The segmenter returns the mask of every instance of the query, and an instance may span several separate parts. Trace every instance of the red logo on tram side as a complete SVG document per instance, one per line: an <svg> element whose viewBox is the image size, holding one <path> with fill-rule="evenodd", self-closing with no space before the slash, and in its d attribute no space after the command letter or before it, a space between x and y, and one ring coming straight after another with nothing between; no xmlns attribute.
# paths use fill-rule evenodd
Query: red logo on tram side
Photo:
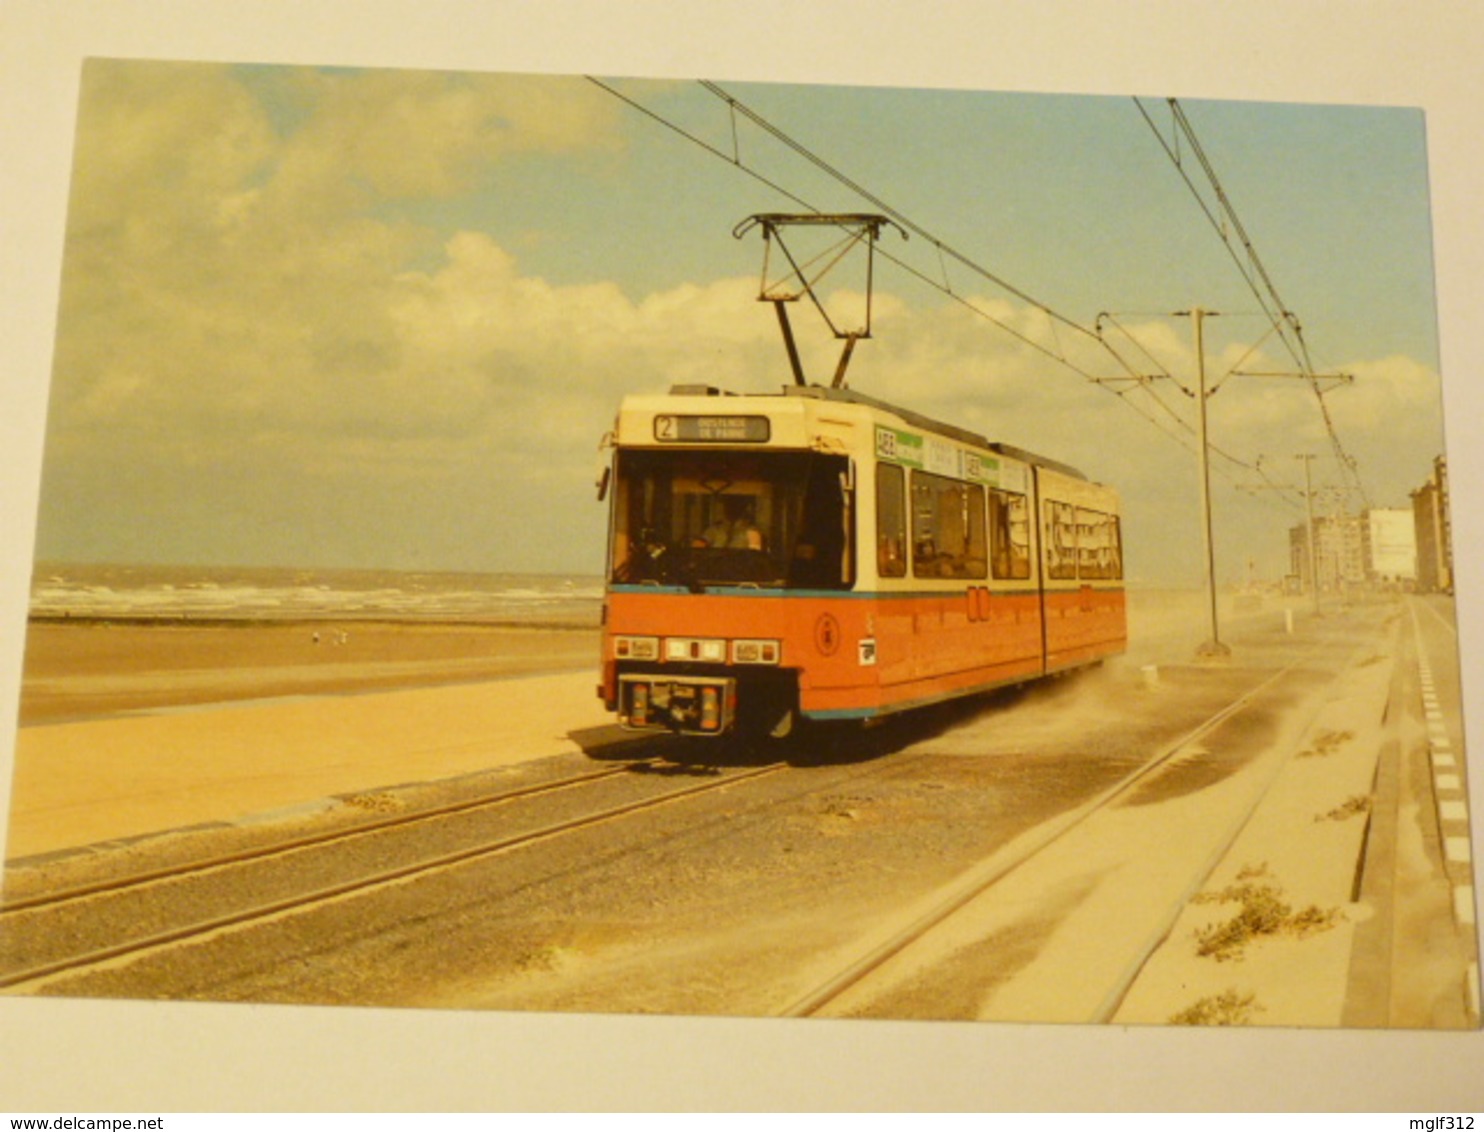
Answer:
<svg viewBox="0 0 1484 1132"><path fill-rule="evenodd" d="M838 650L841 637L840 627L838 622L832 614L824 613L817 619L814 631L814 640L817 651L826 656L832 655Z"/></svg>
<svg viewBox="0 0 1484 1132"><path fill-rule="evenodd" d="M968 619L972 622L989 620L991 613L991 596L988 588L976 586L969 588L967 592L968 608Z"/></svg>

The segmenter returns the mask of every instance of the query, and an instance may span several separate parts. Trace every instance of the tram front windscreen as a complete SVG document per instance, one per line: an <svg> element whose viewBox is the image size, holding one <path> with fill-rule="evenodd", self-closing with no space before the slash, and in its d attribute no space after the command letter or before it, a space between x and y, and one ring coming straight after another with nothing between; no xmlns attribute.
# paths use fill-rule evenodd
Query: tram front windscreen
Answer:
<svg viewBox="0 0 1484 1132"><path fill-rule="evenodd" d="M711 586L746 586L797 589L847 589L853 584L853 509L849 461L842 456L811 452L711 450L626 450L619 454L613 496L612 582L682 586L696 590Z"/></svg>

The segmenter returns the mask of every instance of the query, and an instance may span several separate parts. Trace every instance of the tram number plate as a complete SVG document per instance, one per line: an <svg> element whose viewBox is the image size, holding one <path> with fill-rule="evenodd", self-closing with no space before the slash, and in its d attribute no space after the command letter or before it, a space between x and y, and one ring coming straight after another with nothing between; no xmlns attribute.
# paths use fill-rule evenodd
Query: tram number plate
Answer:
<svg viewBox="0 0 1484 1132"><path fill-rule="evenodd" d="M656 440L663 442L718 443L764 443L770 439L770 419L763 416L739 415L679 415L667 414L654 417L654 435Z"/></svg>

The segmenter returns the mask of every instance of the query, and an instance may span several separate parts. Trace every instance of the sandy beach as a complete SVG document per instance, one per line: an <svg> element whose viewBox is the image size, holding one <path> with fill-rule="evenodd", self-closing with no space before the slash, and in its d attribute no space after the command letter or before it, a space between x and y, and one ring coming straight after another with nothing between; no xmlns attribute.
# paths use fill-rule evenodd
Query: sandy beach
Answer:
<svg viewBox="0 0 1484 1132"><path fill-rule="evenodd" d="M210 624L101 621L34 621L28 631L20 708L20 726L70 721L131 711L295 695L330 694L468 682L587 668L596 670L599 644L596 627L576 624L544 625L433 624L360 621Z"/></svg>
<svg viewBox="0 0 1484 1132"><path fill-rule="evenodd" d="M514 761L579 750L570 729L600 729L610 722L595 694L597 631L586 627L519 627L370 623L200 625L35 624L28 639L6 854L12 860L207 822L231 822L336 795L416 780L457 776Z"/></svg>

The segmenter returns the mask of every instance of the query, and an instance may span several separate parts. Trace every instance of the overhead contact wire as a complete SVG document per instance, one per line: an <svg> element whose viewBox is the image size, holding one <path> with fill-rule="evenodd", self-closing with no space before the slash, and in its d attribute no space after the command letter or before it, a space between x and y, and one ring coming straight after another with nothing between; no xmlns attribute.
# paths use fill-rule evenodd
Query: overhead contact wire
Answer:
<svg viewBox="0 0 1484 1132"><path fill-rule="evenodd" d="M1314 394L1333 453L1345 476L1369 507L1369 497L1359 477L1355 460L1346 452L1319 384L1302 326L1284 302L1203 148L1178 100L1167 99L1174 125L1174 146L1168 141L1138 97L1134 99L1136 106L1221 240L1245 281ZM1246 266L1234 247L1221 220L1216 216L1187 172L1178 147L1183 136L1219 203L1222 215L1236 233L1247 258ZM1262 282L1261 288L1253 277L1253 271ZM1270 309L1269 300L1277 309Z"/></svg>
<svg viewBox="0 0 1484 1132"><path fill-rule="evenodd" d="M822 210L749 166L743 158L735 126L739 114L802 159L872 204L905 231L919 236L935 249L943 278L941 283L878 244L875 252L923 284L943 294L1027 346L1110 393L1152 425L1190 450L1191 444L1162 426L1154 415L1111 386L1108 379L1095 375L1058 350L1053 350L952 289L944 261L949 258L1060 324L1098 343L1131 380L1187 433L1194 429L1150 389L1148 376L1140 373L1098 333L1061 314L958 251L741 102L714 82L700 80L701 87L728 106L734 153L729 154L591 75L589 81L674 133L729 164L813 214L822 215ZM1212 445L1211 450L1234 465L1249 469L1254 466ZM1171 157L1180 166L1177 154Z"/></svg>

